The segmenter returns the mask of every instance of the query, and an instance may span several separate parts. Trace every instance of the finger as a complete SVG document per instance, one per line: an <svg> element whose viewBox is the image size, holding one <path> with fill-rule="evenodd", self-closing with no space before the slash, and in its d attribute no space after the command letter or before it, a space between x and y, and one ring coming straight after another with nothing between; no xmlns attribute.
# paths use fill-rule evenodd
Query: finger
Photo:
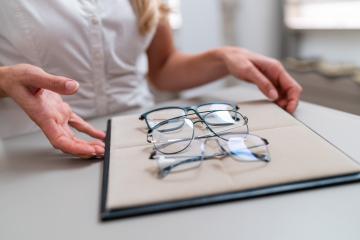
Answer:
<svg viewBox="0 0 360 240"><path fill-rule="evenodd" d="M269 79L264 76L253 64L249 63L250 64L247 68L245 72L245 78L250 81L256 84L258 88L262 91L262 93L270 99L275 100L279 97L278 93L276 89Z"/></svg>
<svg viewBox="0 0 360 240"><path fill-rule="evenodd" d="M75 141L80 144L87 144L91 145L94 149L95 151L95 155L92 156L103 156L105 151L105 144L101 141L97 140L90 142L88 142L84 140L76 138L74 138L74 142Z"/></svg>
<svg viewBox="0 0 360 240"><path fill-rule="evenodd" d="M99 140L96 140L92 142L89 142L93 145L99 146L103 148L105 148L105 143L104 142Z"/></svg>
<svg viewBox="0 0 360 240"><path fill-rule="evenodd" d="M99 145L94 145L94 147L96 151L96 156L104 156L105 151L104 147L98 146Z"/></svg>
<svg viewBox="0 0 360 240"><path fill-rule="evenodd" d="M298 105L302 89L294 85L294 87L288 90L287 93L288 103L286 107L286 110L291 113L293 113L296 109Z"/></svg>
<svg viewBox="0 0 360 240"><path fill-rule="evenodd" d="M103 156L104 154L105 143L104 142L100 140L96 140L89 142L86 141L75 137L75 136L70 127L66 124L64 127L65 135L77 142L79 144L87 145L91 145L94 148L95 152L95 156ZM82 156L82 155L79 157L94 157L92 156Z"/></svg>
<svg viewBox="0 0 360 240"><path fill-rule="evenodd" d="M298 105L298 101L295 101L293 100L289 102L286 108L286 111L290 113L294 113Z"/></svg>
<svg viewBox="0 0 360 240"><path fill-rule="evenodd" d="M105 139L106 135L104 132L96 129L80 117L74 113L72 113L72 115L69 121L70 126L71 126L78 130L79 131L89 135L95 138L101 139L101 140Z"/></svg>
<svg viewBox="0 0 360 240"><path fill-rule="evenodd" d="M56 76L37 69L34 69L30 68L25 71L24 76L25 76L23 80L25 85L31 88L42 88L50 90L58 93L64 95L71 95L77 92L79 85L75 80L61 76Z"/></svg>
<svg viewBox="0 0 360 240"><path fill-rule="evenodd" d="M287 105L285 108L289 113L293 113L296 109L300 100L301 92L302 94L302 88L287 72L283 72L280 76L279 78L280 80L279 81L282 87L281 86L283 93L283 98L287 100Z"/></svg>
<svg viewBox="0 0 360 240"><path fill-rule="evenodd" d="M104 142L100 140L96 140L89 142L86 141L81 139L76 138L75 135L69 126L69 125L65 124L67 125L63 125L65 135L77 142L77 143L86 145L90 145L94 148L95 152L95 156L98 156L100 157L104 155L105 142L104 144ZM79 156L83 158L94 157L94 156L85 156L81 155Z"/></svg>
<svg viewBox="0 0 360 240"><path fill-rule="evenodd" d="M85 141L78 139L74 138L73 141L77 143L79 145L91 145L89 146L93 147L94 151L93 153L80 154L72 152L67 151L60 149L61 150L66 153L72 154L81 157L79 158L87 159L95 157L103 157L105 152L104 147L100 142L91 142L89 143Z"/></svg>
<svg viewBox="0 0 360 240"><path fill-rule="evenodd" d="M260 55L255 54L253 59L259 67L274 83L278 88L278 90L284 94L287 100L287 105L285 108L288 112L293 113L295 110L299 102L302 90L301 86L297 83L295 79L291 77L289 73L288 73L280 62Z"/></svg>
<svg viewBox="0 0 360 240"><path fill-rule="evenodd" d="M284 109L285 109L288 103L287 99L282 99L284 98L277 100L276 103L277 105Z"/></svg>
<svg viewBox="0 0 360 240"><path fill-rule="evenodd" d="M105 152L105 143L101 141L97 140L94 141L89 143L93 146L94 146L94 147L96 151L96 155L99 156L103 156Z"/></svg>
<svg viewBox="0 0 360 240"><path fill-rule="evenodd" d="M68 137L64 135L62 135L57 138L56 139L51 141L51 142L55 148L67 153L79 156L96 156L96 151L95 147L88 143L82 142L80 142L73 138Z"/></svg>
<svg viewBox="0 0 360 240"><path fill-rule="evenodd" d="M79 156L96 156L96 149L91 144L84 142L80 141L73 136L68 133L65 128L60 125L58 125L55 121L50 119L50 120L41 125L40 126L52 145L57 149L67 153Z"/></svg>

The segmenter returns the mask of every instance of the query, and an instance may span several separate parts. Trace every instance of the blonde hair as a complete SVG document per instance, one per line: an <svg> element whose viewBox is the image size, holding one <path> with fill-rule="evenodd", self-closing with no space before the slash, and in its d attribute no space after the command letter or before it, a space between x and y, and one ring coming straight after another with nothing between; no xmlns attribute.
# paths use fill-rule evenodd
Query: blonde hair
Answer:
<svg viewBox="0 0 360 240"><path fill-rule="evenodd" d="M154 28L158 25L159 21L160 21L166 18L169 12L169 7L160 0L132 0L132 4L137 15L138 19L138 28L141 35L144 35L148 33Z"/></svg>

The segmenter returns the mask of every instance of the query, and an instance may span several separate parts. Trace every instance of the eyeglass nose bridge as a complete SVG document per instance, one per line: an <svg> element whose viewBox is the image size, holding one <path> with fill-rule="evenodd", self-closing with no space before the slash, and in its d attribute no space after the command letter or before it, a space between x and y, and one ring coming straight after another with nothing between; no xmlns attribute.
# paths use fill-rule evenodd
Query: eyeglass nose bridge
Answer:
<svg viewBox="0 0 360 240"><path fill-rule="evenodd" d="M197 124L198 123L204 123L204 121L200 119L199 120L193 121L193 125Z"/></svg>
<svg viewBox="0 0 360 240"><path fill-rule="evenodd" d="M228 156L227 152L219 142L219 139L217 138L206 138L203 142L202 140L201 150L202 148L202 153L201 153L204 158L209 154L209 152L205 152L207 151L211 148L210 152L212 152L213 151L217 153L211 153L210 154L213 159L222 160L223 160ZM212 143L216 144L214 147L212 144Z"/></svg>
<svg viewBox="0 0 360 240"><path fill-rule="evenodd" d="M209 128L207 123L203 120L201 119L197 119L199 120L193 121L193 124L194 126L199 123L203 123L199 126L202 126L204 129Z"/></svg>

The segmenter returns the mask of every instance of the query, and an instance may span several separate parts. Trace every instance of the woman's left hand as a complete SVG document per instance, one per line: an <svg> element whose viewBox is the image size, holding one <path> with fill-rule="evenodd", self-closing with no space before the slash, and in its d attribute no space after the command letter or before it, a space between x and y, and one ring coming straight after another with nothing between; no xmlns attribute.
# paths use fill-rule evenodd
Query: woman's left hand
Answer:
<svg viewBox="0 0 360 240"><path fill-rule="evenodd" d="M270 99L276 102L281 107L291 113L295 111L299 101L302 90L302 88L288 73L284 68L281 63L277 60L260 55L241 48L233 47L226 47L220 49L225 64L229 73L237 78L256 84L259 89Z"/></svg>

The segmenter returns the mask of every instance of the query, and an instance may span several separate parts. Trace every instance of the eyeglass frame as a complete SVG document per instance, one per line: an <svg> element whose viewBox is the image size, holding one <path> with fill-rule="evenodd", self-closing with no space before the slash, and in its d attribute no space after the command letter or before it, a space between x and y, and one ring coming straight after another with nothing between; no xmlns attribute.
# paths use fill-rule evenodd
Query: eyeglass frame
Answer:
<svg viewBox="0 0 360 240"><path fill-rule="evenodd" d="M193 111L199 118L203 120L199 113L204 113L198 111L197 108L208 105L222 104L227 105L232 107L232 109L226 111L232 111L230 110L238 111L239 107L235 104L231 104L226 102L211 102L207 103L185 107L177 106L172 106L164 107L153 109L144 113L140 115L139 120L145 120L145 122L148 128L148 133L152 133L151 132L155 127L161 123L162 122L160 122L152 127L150 125L146 117L148 115L151 113L158 111L172 109L179 109L184 111L185 113L184 117L185 116L189 115L188 113L189 111ZM206 111L204 112L219 111L217 110L212 110L210 111ZM247 123L247 117L242 115L242 117L245 117ZM173 117L174 119L178 117L182 117L183 116L177 116L177 117ZM168 120L169 119L165 119L164 121Z"/></svg>
<svg viewBox="0 0 360 240"><path fill-rule="evenodd" d="M182 161L177 163L173 165L168 166L164 169L160 169L159 173L159 177L163 178L169 174L173 168L174 168L180 165L197 161L204 161L208 160L221 159L230 156L230 158L233 154L225 149L224 148L218 141L218 139L215 139L217 143L221 150L221 152L206 156L203 150L201 152L201 156L189 156L190 158L182 160ZM261 139L264 143L264 145L258 145L247 148L247 149L251 149L263 146L268 146L270 142L266 139L256 135L250 134L246 134L249 135L255 136ZM154 151L150 154L149 159L153 160L157 159L155 157L157 153L158 152ZM271 161L271 158L267 159L260 159L256 161L260 161L268 163ZM203 149L206 143L209 139L208 137L206 140L201 143L203 145L199 148Z"/></svg>
<svg viewBox="0 0 360 240"><path fill-rule="evenodd" d="M171 118L164 120L157 124L152 128L148 129L147 140L148 144L149 143L155 143L148 138L152 137L151 133L157 128L175 119L180 118L184 118L191 120L194 126L197 123L204 123L207 129L211 130L209 131L214 135L207 135L195 137L194 133L196 132L194 130L191 137L191 138L185 140L190 140L188 144L182 149L181 150L170 153L166 153L157 148L154 144L154 148L160 152L164 154L169 154L167 155L175 154L179 153L188 148L191 143L194 139L198 139L212 137L216 136L224 140L226 140L219 135L219 132L215 132L209 125L201 115L200 113L204 113L209 114L216 112L232 112L241 116L244 120L244 124L240 126L246 126L246 134L249 134L248 119L247 117L243 115L239 112L235 110L214 110L201 112L197 112L197 111L193 109L189 109L194 111L194 113L176 117ZM195 115L200 119L195 121L187 116ZM168 108L161 108L161 110L172 109L174 109L170 107ZM232 130L230 129L226 129L225 131ZM183 139L179 141L184 141L184 139ZM222 124L217 124L220 125L224 125ZM173 144L173 141L172 143L169 144Z"/></svg>

